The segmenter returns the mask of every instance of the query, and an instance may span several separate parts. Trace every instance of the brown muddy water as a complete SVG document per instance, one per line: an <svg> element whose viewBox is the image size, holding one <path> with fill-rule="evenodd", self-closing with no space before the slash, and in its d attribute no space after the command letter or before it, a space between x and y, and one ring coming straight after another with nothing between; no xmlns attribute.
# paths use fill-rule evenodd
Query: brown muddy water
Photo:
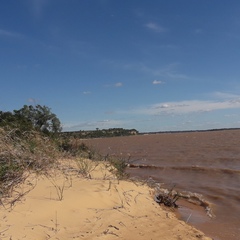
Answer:
<svg viewBox="0 0 240 240"><path fill-rule="evenodd" d="M182 200L178 202L180 218L196 227L215 240L240 240L240 130L219 130L217 131L194 132L164 133L132 136L84 140L87 144L91 146L102 155L113 155L127 159L130 157L130 164L143 166L135 168L128 168L127 171L131 177L137 177L143 179L147 179L151 178L160 183L162 187L169 188L175 186L175 190L182 192L186 191L199 194L206 202L210 203L211 208L215 217L210 219L203 208Z"/></svg>

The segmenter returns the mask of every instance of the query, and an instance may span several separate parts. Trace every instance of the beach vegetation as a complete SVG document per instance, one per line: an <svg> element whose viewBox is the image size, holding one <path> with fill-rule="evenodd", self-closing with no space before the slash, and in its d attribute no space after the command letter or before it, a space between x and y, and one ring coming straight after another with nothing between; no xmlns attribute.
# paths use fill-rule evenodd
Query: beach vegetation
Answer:
<svg viewBox="0 0 240 240"><path fill-rule="evenodd" d="M125 171L127 160L120 158L111 156L103 157L95 149L88 145L79 138L75 138L60 134L61 130L61 123L55 114L51 112L50 108L38 105L34 106L30 106L24 105L21 109L10 112L6 112L0 111L0 199L5 196L10 196L14 187L25 180L27 175L34 173L46 176L50 179L57 192L58 200L62 201L64 191L66 187L66 183L59 184L53 180L49 174L50 169L57 169L61 171L59 161L64 158L72 159L75 164L77 173L85 177L91 178L91 173L97 166L101 160L119 180L126 177Z"/></svg>
<svg viewBox="0 0 240 240"><path fill-rule="evenodd" d="M78 173L80 174L84 176L84 177L91 178L91 172L98 166L98 162L97 161L93 161L89 159L85 158L83 158L79 157L75 159L76 165L77 163Z"/></svg>
<svg viewBox="0 0 240 240"><path fill-rule="evenodd" d="M108 156L106 157L105 157L107 162L112 166L111 170L110 171L120 180L128 177L128 175L125 170L126 170L129 159L122 158L120 157L112 156Z"/></svg>

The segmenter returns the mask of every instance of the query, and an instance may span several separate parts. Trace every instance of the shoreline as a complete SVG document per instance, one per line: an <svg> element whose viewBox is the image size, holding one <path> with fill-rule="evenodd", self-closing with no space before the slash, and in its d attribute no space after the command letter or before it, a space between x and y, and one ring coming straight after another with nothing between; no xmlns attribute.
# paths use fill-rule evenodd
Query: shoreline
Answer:
<svg viewBox="0 0 240 240"><path fill-rule="evenodd" d="M108 155L127 159L131 158L128 163L143 166L142 168L133 168L126 170L129 175L138 179L147 179L152 178L156 181L161 183L164 188L170 189L176 184L178 190L201 194L206 201L210 202L215 216L217 217L207 223L196 227L215 239L221 239L238 240L240 232L239 225L239 213L240 209L239 204L239 160L240 155L239 146L239 138L240 130L230 130L214 131L183 133L170 134L166 133L126 137L106 139L94 139L82 142L95 149L103 156ZM144 166L154 166L145 168Z"/></svg>
<svg viewBox="0 0 240 240"><path fill-rule="evenodd" d="M37 237L37 239L112 239L166 239L170 240L184 239L195 240L193 239L211 240L200 231L177 218L174 213L154 202L153 195L153 189L139 182L135 182L127 180L119 180L113 175L108 166L101 163L94 167L87 179L72 171L64 174L54 170L49 176L33 175L25 181L25 183L18 186L18 192L23 192L33 188L18 201L14 202L12 209L8 209L1 206L1 211L0 216L1 222L0 237L10 239L33 239ZM63 168L70 169L67 162Z"/></svg>

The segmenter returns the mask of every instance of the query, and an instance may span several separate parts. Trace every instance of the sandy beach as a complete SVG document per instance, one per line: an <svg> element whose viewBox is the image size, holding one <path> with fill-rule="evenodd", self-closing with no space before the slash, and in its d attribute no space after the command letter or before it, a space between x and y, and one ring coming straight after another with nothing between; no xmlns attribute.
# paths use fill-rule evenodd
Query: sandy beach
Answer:
<svg viewBox="0 0 240 240"><path fill-rule="evenodd" d="M1 221L0 230L0 239L9 239L13 240L22 239L62 239L161 239L163 240L198 239L206 240L211 238L205 237L203 233L188 225L184 222L177 219L174 213L170 210L158 205L153 199L153 190L141 183L126 180L118 181L111 172L109 168L106 164L98 164L92 167L88 177L84 177L65 164L61 165L66 168L64 174L57 170L53 170L47 175L38 175L32 174L21 184L13 191L12 199L5 199L1 207L0 217ZM19 194L23 196L20 198L16 198Z"/></svg>

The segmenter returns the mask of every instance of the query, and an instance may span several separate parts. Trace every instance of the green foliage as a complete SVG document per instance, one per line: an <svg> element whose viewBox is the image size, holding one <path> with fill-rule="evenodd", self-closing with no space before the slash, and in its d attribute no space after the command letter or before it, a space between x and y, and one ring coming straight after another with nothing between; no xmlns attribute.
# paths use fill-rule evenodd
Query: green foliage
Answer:
<svg viewBox="0 0 240 240"><path fill-rule="evenodd" d="M127 161L125 159L115 158L111 158L107 160L111 163L110 164L114 167L114 172L113 172L117 177L119 179L124 179L122 178L127 177L127 175L125 171L127 166Z"/></svg>
<svg viewBox="0 0 240 240"><path fill-rule="evenodd" d="M80 139L92 138L109 137L124 136L137 135L138 133L139 132L135 129L129 129L117 128L103 129L101 130L97 128L96 130L84 131L66 132L61 133L62 136L67 137L82 138Z"/></svg>
<svg viewBox="0 0 240 240"><path fill-rule="evenodd" d="M68 153L73 156L75 156L88 157L90 150L89 152L89 147L84 143L76 139L66 138L60 138L58 139L58 143L60 150L61 150Z"/></svg>
<svg viewBox="0 0 240 240"><path fill-rule="evenodd" d="M0 111L0 127L3 127L8 129L15 128L19 129L21 131L27 131L32 129L33 127L30 121L22 116L14 114L15 113L9 112L4 112Z"/></svg>
<svg viewBox="0 0 240 240"><path fill-rule="evenodd" d="M14 110L15 115L25 119L26 119L27 122L31 122L32 125L35 129L45 133L50 133L48 132L56 133L61 131L61 124L59 120L54 113L51 112L51 109L46 106L36 105L34 108L31 104L30 106L24 105L24 107L19 110Z"/></svg>
<svg viewBox="0 0 240 240"><path fill-rule="evenodd" d="M12 112L6 112L0 111L0 127L9 128L18 128L20 132L25 131L35 130L40 131L46 134L53 134L61 132L61 124L59 120L55 114L51 112L51 109L45 106L38 105L34 106L30 105L31 106L24 105L23 108L19 109L20 110L15 110Z"/></svg>

